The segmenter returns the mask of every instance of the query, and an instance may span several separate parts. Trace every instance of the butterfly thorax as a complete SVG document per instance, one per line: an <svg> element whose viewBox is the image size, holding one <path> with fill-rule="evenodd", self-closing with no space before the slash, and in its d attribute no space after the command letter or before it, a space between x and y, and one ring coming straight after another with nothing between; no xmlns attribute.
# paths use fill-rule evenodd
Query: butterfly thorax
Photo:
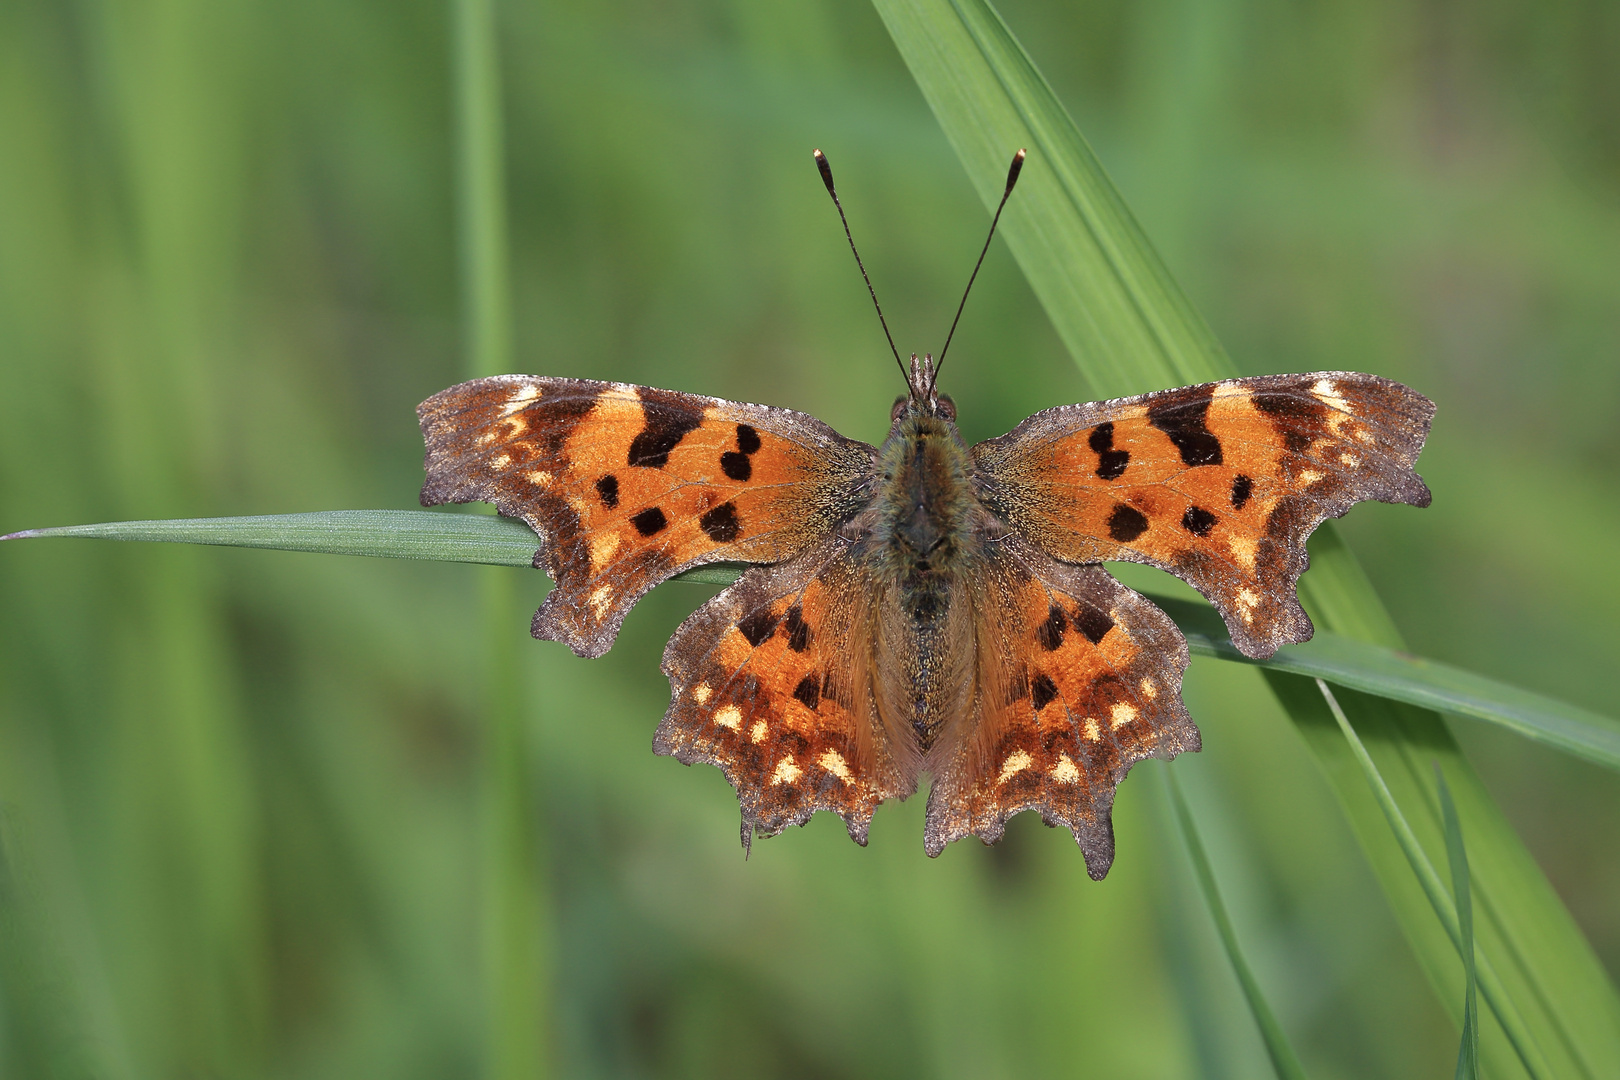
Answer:
<svg viewBox="0 0 1620 1080"><path fill-rule="evenodd" d="M900 588L909 614L926 617L943 601L942 591L948 590L976 549L974 522L982 512L971 487L972 465L970 456L954 424L942 416L908 410L897 421L878 454L878 483L872 507L871 551L890 581Z"/></svg>

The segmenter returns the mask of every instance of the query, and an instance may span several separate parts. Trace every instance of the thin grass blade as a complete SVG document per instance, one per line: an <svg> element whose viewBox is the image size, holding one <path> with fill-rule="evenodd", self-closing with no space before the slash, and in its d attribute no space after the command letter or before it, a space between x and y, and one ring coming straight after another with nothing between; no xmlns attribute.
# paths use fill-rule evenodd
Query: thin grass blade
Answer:
<svg viewBox="0 0 1620 1080"><path fill-rule="evenodd" d="M1463 1028L1455 1074L1456 1080L1478 1080L1479 1072L1478 1020L1476 991L1477 972L1468 861L1459 817L1443 772L1436 762L1435 771L1445 827L1446 843L1459 929L1459 946L1462 956L1466 982Z"/></svg>
<svg viewBox="0 0 1620 1080"><path fill-rule="evenodd" d="M1264 1045L1280 1080L1305 1080L1306 1074L1246 960L1227 911L1189 807L1172 769L1161 769L1180 830L1187 847L1199 888L1259 1030Z"/></svg>
<svg viewBox="0 0 1620 1080"><path fill-rule="evenodd" d="M1512 999L1508 996L1488 958L1474 956L1471 920L1465 937L1458 911L1403 812L1332 690L1321 680L1316 680L1317 687L1360 765L1395 838L1465 967L1474 967L1488 1004L1496 1015L1529 1076L1540 1078L1554 1075ZM1465 1039L1471 1030L1465 1020Z"/></svg>

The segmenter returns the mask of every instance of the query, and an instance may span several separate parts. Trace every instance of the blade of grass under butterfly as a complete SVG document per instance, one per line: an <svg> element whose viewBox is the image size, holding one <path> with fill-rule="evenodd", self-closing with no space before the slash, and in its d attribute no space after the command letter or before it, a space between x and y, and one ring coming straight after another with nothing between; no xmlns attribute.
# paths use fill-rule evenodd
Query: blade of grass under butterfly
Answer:
<svg viewBox="0 0 1620 1080"><path fill-rule="evenodd" d="M1007 160L1019 146L1030 150L1019 188L1002 219L1002 234L1078 366L1097 395L1122 395L1239 374L1156 254L1066 112L999 16L985 0L873 0L876 8L987 208L1000 198ZM1419 763L1438 758L1446 769L1472 845L1480 956L1497 961L1506 994L1525 1017L1560 1075L1620 1076L1620 997L1562 903L1473 773L1437 712L1345 691L1344 706L1358 729L1370 730L1367 751L1426 850L1443 851L1443 833ZM1310 679L1267 670L1267 680L1317 757L1415 953L1450 1010L1460 1001L1451 941L1437 923L1354 760ZM1319 627L1348 637L1399 649L1400 636L1357 563L1329 525L1312 540L1312 569L1301 583L1302 598ZM1488 1026L1482 1030L1482 1061L1497 1075L1524 1075L1515 1051Z"/></svg>
<svg viewBox="0 0 1620 1080"><path fill-rule="evenodd" d="M1186 800L1172 769L1161 769L1179 826L1193 866L1194 875L1228 958L1245 996L1277 1075L1282 1080L1305 1080L1304 1069L1276 1018L1243 954Z"/></svg>
<svg viewBox="0 0 1620 1080"><path fill-rule="evenodd" d="M1281 648L1273 657L1258 661L1245 656L1233 645L1217 612L1211 606L1152 594L1153 601L1170 614L1187 637L1191 652L1324 680L1381 697L1485 721L1599 765L1620 771L1620 724L1610 718L1443 663L1327 631L1318 632L1310 641Z"/></svg>
<svg viewBox="0 0 1620 1080"><path fill-rule="evenodd" d="M1207 604L1148 594L1179 624L1193 653L1315 678L1386 698L1439 709L1492 723L1599 765L1620 770L1620 722L1476 674L1390 648L1323 631L1309 642L1285 647L1269 659L1257 661L1241 654L1231 642L1219 615ZM473 563L530 568L538 541L529 526L510 518L449 512L366 510L247 517L123 522L29 530L8 537L70 537L177 542ZM675 578L682 582L725 585L735 581L743 568L740 564L718 563L689 570Z"/></svg>
<svg viewBox="0 0 1620 1080"><path fill-rule="evenodd" d="M549 898L541 869L542 831L536 827L537 805L528 740L531 703L524 698L517 631L524 619L511 577L490 569L480 581L486 643L484 648L481 801L482 947L485 1047L484 1075L499 1080L527 1080L548 1075L549 970L546 932L549 922ZM456 194L467 375L477 377L510 371L510 293L508 280L502 108L493 0L452 0L452 51L456 116Z"/></svg>
<svg viewBox="0 0 1620 1080"><path fill-rule="evenodd" d="M1434 770L1441 802L1446 843L1459 929L1459 943L1465 972L1465 996L1463 1028L1454 1080L1478 1080L1478 1020L1476 995L1477 973L1468 862L1459 818L1444 774L1436 763Z"/></svg>
<svg viewBox="0 0 1620 1080"><path fill-rule="evenodd" d="M1489 958L1478 957L1473 947L1471 919L1465 933L1457 905L1448 897L1442 881L1332 690L1319 679L1316 685L1359 764L1395 838L1464 965L1478 981L1526 1070L1534 1077L1548 1077L1553 1075L1519 1012L1505 992ZM1452 819L1446 823L1449 830L1456 822L1455 809L1448 790L1444 792L1444 806L1451 811ZM1471 1032L1465 1016L1464 1039ZM1462 882L1466 888L1467 870L1464 864ZM1456 825L1460 844L1460 825ZM1434 769L1440 773L1438 761Z"/></svg>

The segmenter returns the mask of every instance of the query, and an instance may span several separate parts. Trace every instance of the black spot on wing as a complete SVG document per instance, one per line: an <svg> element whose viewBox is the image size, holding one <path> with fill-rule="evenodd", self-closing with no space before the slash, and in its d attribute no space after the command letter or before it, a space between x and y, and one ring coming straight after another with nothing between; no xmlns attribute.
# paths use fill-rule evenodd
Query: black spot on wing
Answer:
<svg viewBox="0 0 1620 1080"><path fill-rule="evenodd" d="M746 616L737 623L737 628L749 642L753 646L757 648L772 634L779 620L768 608L760 608Z"/></svg>
<svg viewBox="0 0 1620 1080"><path fill-rule="evenodd" d="M1207 536L1217 522L1216 516L1208 510L1195 506L1189 506L1182 519L1181 524L1187 531L1200 538Z"/></svg>
<svg viewBox="0 0 1620 1080"><path fill-rule="evenodd" d="M667 465L669 453L691 432L702 423L703 409L690 404L686 395L640 386L636 391L641 399L645 428L636 435L629 449L627 460L629 465L638 467L661 468Z"/></svg>
<svg viewBox="0 0 1620 1080"><path fill-rule="evenodd" d="M1058 690L1052 679L1043 673L1039 673L1030 681L1030 689L1033 708L1037 713L1058 696Z"/></svg>
<svg viewBox="0 0 1620 1080"><path fill-rule="evenodd" d="M667 527L668 521L663 511L657 507L652 507L638 513L631 518L632 523L642 537L648 537L654 535Z"/></svg>
<svg viewBox="0 0 1620 1080"><path fill-rule="evenodd" d="M539 432L546 456L553 457L561 454L563 446L579 424L595 407L599 396L593 393L588 396L565 397L547 400L525 412L531 417L531 428Z"/></svg>
<svg viewBox="0 0 1620 1080"><path fill-rule="evenodd" d="M1252 398L1253 406L1275 419L1286 419L1320 423L1326 412L1326 407L1319 401L1307 394L1282 391L1258 392Z"/></svg>
<svg viewBox="0 0 1620 1080"><path fill-rule="evenodd" d="M803 619L800 605L794 604L788 608L782 621L782 626L786 634L789 647L796 652L803 652L808 648L813 636L811 628Z"/></svg>
<svg viewBox="0 0 1620 1080"><path fill-rule="evenodd" d="M1113 422L1104 422L1093 429L1088 439L1088 444L1099 457L1099 463L1095 472L1098 477L1105 480L1114 480L1123 474L1129 463L1130 455L1128 451L1114 449L1112 444L1114 427Z"/></svg>
<svg viewBox="0 0 1620 1080"><path fill-rule="evenodd" d="M1115 626L1114 620L1103 610L1080 603L1076 608L1071 617L1074 626L1094 645L1098 644Z"/></svg>
<svg viewBox="0 0 1620 1080"><path fill-rule="evenodd" d="M1148 411L1148 418L1151 425L1165 433L1177 448L1185 465L1190 467L1221 464L1223 459L1220 441L1206 426L1207 415L1213 391L1210 387L1179 393L1151 407Z"/></svg>
<svg viewBox="0 0 1620 1080"><path fill-rule="evenodd" d="M814 672L803 677L794 690L793 696L808 708L814 711L818 707L821 695L819 678Z"/></svg>
<svg viewBox="0 0 1620 1080"><path fill-rule="evenodd" d="M1056 650L1061 644L1064 632L1068 626L1063 610L1054 602L1050 607L1048 617L1037 630L1036 636L1042 647L1048 651Z"/></svg>
<svg viewBox="0 0 1620 1080"><path fill-rule="evenodd" d="M595 483L595 488L604 507L608 509L613 509L617 507L619 499L619 484L616 476L609 474L602 477Z"/></svg>
<svg viewBox="0 0 1620 1080"><path fill-rule="evenodd" d="M752 468L750 460L747 455L733 451L727 451L721 455L720 462L723 473L730 479L740 482L748 481L751 477Z"/></svg>
<svg viewBox="0 0 1620 1080"><path fill-rule="evenodd" d="M714 507L702 515L699 521L700 526L708 537L716 543L727 543L732 541L740 534L740 522L733 503L727 502Z"/></svg>
<svg viewBox="0 0 1620 1080"><path fill-rule="evenodd" d="M1251 478L1246 475L1240 474L1233 478L1231 493L1231 504L1234 510L1241 510L1252 494L1253 484Z"/></svg>
<svg viewBox="0 0 1620 1080"><path fill-rule="evenodd" d="M1107 523L1110 537L1117 542L1128 543L1140 537L1148 528L1149 524L1145 516L1134 508L1124 504L1118 504L1111 513Z"/></svg>
<svg viewBox="0 0 1620 1080"><path fill-rule="evenodd" d="M761 442L755 429L747 424L737 424L737 438L738 450L742 455L747 456L757 452L761 446Z"/></svg>

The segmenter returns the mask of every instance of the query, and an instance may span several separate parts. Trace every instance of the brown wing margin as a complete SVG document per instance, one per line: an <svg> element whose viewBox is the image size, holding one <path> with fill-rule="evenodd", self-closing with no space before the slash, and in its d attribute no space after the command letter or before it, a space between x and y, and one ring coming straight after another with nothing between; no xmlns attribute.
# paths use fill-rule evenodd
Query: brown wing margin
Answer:
<svg viewBox="0 0 1620 1080"><path fill-rule="evenodd" d="M1078 563L1118 560L1143 562L1170 571L1203 593L1223 615L1235 644L1248 656L1268 657L1282 644L1307 640L1313 629L1296 596L1296 581L1309 564L1304 541L1319 524L1365 499L1428 506L1431 494L1412 467L1429 431L1434 403L1401 384L1364 373L1324 372L1233 380L1039 412L1008 434L973 447L983 501L1026 538L1057 559Z"/></svg>
<svg viewBox="0 0 1620 1080"><path fill-rule="evenodd" d="M502 514L526 521L542 539L534 566L547 570L557 585L533 620L534 636L562 642L582 656L600 656L610 647L627 612L652 586L694 566L717 561L777 562L815 545L857 506L874 450L841 436L811 416L793 411L617 383L511 375L476 380L443 390L417 407L427 451L422 505L479 500L493 502Z"/></svg>
<svg viewBox="0 0 1620 1080"><path fill-rule="evenodd" d="M924 847L935 856L951 841L975 834L989 844L1000 839L1009 817L1024 810L1036 810L1047 824L1068 826L1082 849L1090 877L1101 880L1113 862L1114 844L1111 815L1115 791L1135 761L1201 749L1200 734L1181 702L1181 680L1189 659L1185 641L1173 621L1148 600L1117 582L1099 566L1063 564L1012 538L990 548L989 558L976 574L979 674L971 733L942 758L928 802Z"/></svg>

